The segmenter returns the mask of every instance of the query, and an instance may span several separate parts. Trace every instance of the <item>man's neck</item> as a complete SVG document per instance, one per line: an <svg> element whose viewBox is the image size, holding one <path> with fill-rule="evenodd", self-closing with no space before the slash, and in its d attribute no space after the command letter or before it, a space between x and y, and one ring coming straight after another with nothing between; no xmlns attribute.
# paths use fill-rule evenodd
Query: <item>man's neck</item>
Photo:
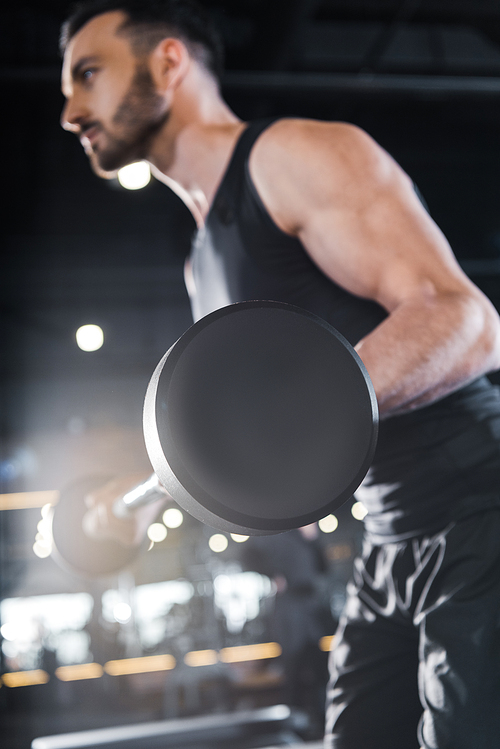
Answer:
<svg viewBox="0 0 500 749"><path fill-rule="evenodd" d="M152 165L155 176L176 191L193 213L198 224L202 223L209 210L229 162L238 138L245 126L229 108L217 92L209 91L199 96L185 98L172 107L170 116L164 128L155 141L149 159Z"/></svg>

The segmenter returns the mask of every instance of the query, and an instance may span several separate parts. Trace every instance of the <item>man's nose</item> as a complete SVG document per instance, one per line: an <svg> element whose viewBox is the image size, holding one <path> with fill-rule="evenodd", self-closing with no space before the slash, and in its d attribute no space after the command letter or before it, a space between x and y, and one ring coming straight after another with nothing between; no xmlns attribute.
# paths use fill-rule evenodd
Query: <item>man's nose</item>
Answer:
<svg viewBox="0 0 500 749"><path fill-rule="evenodd" d="M77 134L80 130L81 123L86 115L81 104L80 104L72 98L66 101L61 114L60 123L63 129Z"/></svg>

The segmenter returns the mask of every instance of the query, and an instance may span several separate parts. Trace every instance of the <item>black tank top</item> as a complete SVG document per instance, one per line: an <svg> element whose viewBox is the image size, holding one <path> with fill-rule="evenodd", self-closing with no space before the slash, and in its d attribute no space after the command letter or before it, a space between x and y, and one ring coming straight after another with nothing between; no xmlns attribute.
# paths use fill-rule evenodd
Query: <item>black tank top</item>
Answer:
<svg viewBox="0 0 500 749"><path fill-rule="evenodd" d="M367 531L380 541L396 540L441 528L452 519L500 501L498 483L500 475L500 395L485 377L429 407L381 422L376 455L368 475L357 495L369 512L364 521ZM263 205L249 174L248 160L251 149L260 133L274 121L265 120L251 123L241 134L204 226L195 234L190 260L192 283L190 295L194 320L226 305L245 300L271 300L289 303L310 311L328 321L354 345L386 317L386 311L376 303L354 296L333 282L312 261L300 242L278 228Z"/></svg>

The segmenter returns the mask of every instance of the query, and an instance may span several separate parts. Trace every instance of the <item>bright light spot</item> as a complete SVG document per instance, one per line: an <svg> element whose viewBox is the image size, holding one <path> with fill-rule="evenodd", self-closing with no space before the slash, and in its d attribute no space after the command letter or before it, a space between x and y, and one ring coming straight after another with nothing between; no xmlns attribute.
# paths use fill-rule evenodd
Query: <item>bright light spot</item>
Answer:
<svg viewBox="0 0 500 749"><path fill-rule="evenodd" d="M10 641L14 641L17 636L17 627L12 623L5 623L0 629L0 633L5 640Z"/></svg>
<svg viewBox="0 0 500 749"><path fill-rule="evenodd" d="M184 661L188 666L193 667L209 665L215 665L218 661L218 656L216 650L202 650L200 651L189 651L184 657Z"/></svg>
<svg viewBox="0 0 500 749"><path fill-rule="evenodd" d="M148 527L147 534L148 538L154 543L158 543L164 540L167 536L167 528L161 523L153 523Z"/></svg>
<svg viewBox="0 0 500 749"><path fill-rule="evenodd" d="M125 188L131 190L136 190L144 187L151 181L151 173L149 165L145 161L136 162L124 167L118 171L117 176L119 183Z"/></svg>
<svg viewBox="0 0 500 749"><path fill-rule="evenodd" d="M49 520L47 519L43 519L38 522L37 527L38 533L45 537L50 537L51 529L51 525Z"/></svg>
<svg viewBox="0 0 500 749"><path fill-rule="evenodd" d="M59 666L55 671L55 676L62 681L71 681L93 679L102 677L104 672L102 666L97 663L91 662L79 664Z"/></svg>
<svg viewBox="0 0 500 749"><path fill-rule="evenodd" d="M111 676L153 672L169 670L175 668L176 662L175 658L169 654L148 656L109 661L104 665L104 671Z"/></svg>
<svg viewBox="0 0 500 749"><path fill-rule="evenodd" d="M338 525L338 520L335 515L331 514L319 520L318 525L320 529L323 533L329 533L333 532L337 529Z"/></svg>
<svg viewBox="0 0 500 749"><path fill-rule="evenodd" d="M354 503L351 509L351 512L354 518L358 520L363 520L367 513L365 506L359 501Z"/></svg>
<svg viewBox="0 0 500 749"><path fill-rule="evenodd" d="M15 641L2 641L2 651L7 658L16 658L16 667L23 670L31 669L39 663L41 643L41 636L49 649L54 650L59 663L77 663L89 660L90 636L81 630L90 619L94 602L89 593L77 593L73 594L55 594L4 599L0 602L0 613L2 624L15 627ZM69 645L68 639L78 638L79 649ZM68 646L63 649L72 660L67 660L62 652L63 639Z"/></svg>
<svg viewBox="0 0 500 749"><path fill-rule="evenodd" d="M214 580L214 605L223 612L226 620L226 626L229 632L234 633L241 632L246 622L257 618L261 610L261 601L271 595L272 588L270 579L255 572L248 571L217 575Z"/></svg>
<svg viewBox="0 0 500 749"><path fill-rule="evenodd" d="M119 602L114 605L113 611L113 615L116 621L120 623L125 623L130 620L132 614L132 610L129 604L125 602Z"/></svg>
<svg viewBox="0 0 500 749"><path fill-rule="evenodd" d="M15 687L43 684L48 682L50 677L46 672L40 669L25 671L7 673L3 675L2 680L5 685L12 688Z"/></svg>
<svg viewBox="0 0 500 749"><path fill-rule="evenodd" d="M53 506L49 503L42 506L41 511L41 516L44 520L48 517L52 507Z"/></svg>
<svg viewBox="0 0 500 749"><path fill-rule="evenodd" d="M223 552L227 548L228 544L228 540L226 536L221 534L215 534L211 536L208 543L211 550L217 553Z"/></svg>
<svg viewBox="0 0 500 749"><path fill-rule="evenodd" d="M319 641L319 648L324 652L331 652L335 637L333 634L329 636L323 636Z"/></svg>
<svg viewBox="0 0 500 749"><path fill-rule="evenodd" d="M220 574L215 578L214 583L214 587L217 593L224 595L230 594L232 588L232 584L231 580L228 576L224 574Z"/></svg>
<svg viewBox="0 0 500 749"><path fill-rule="evenodd" d="M182 512L178 509L173 507L167 509L163 514L162 519L166 527L171 529L179 527L183 523L184 517Z"/></svg>
<svg viewBox="0 0 500 749"><path fill-rule="evenodd" d="M219 654L219 659L225 663L233 663L263 659L275 658L280 656L282 652L281 646L275 642L260 643L249 645L226 647L221 650Z"/></svg>
<svg viewBox="0 0 500 749"><path fill-rule="evenodd" d="M33 550L36 556L43 559L49 557L51 553L51 545L45 541L37 540L33 546Z"/></svg>
<svg viewBox="0 0 500 749"><path fill-rule="evenodd" d="M103 330L98 326L93 324L89 324L80 327L76 333L76 338L77 344L82 351L95 351L102 347L104 340Z"/></svg>
<svg viewBox="0 0 500 749"><path fill-rule="evenodd" d="M250 536L245 535L235 534L231 533L230 535L233 541L237 543L242 543L248 540Z"/></svg>

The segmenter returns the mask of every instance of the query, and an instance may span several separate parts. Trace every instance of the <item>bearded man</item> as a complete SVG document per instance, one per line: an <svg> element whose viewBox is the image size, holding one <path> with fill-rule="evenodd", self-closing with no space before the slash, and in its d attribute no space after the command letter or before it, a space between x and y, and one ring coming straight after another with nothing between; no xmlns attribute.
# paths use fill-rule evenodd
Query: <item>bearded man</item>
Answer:
<svg viewBox="0 0 500 749"><path fill-rule="evenodd" d="M408 176L367 134L351 124L288 118L244 123L230 109L220 94L220 46L204 11L187 0L128 2L97 1L81 6L64 26L62 87L66 100L61 125L79 137L97 173L106 174L141 158L149 161L156 177L174 189L192 211L198 226L186 272L195 320L226 304L251 299L272 299L297 305L326 319L354 345L370 374L381 413L379 441L373 464L359 494L367 509L363 556L357 559L331 661L325 746L338 749L497 749L500 733L500 447L500 398L484 375L500 367L500 321L492 305L461 271L443 234L425 211Z"/></svg>

